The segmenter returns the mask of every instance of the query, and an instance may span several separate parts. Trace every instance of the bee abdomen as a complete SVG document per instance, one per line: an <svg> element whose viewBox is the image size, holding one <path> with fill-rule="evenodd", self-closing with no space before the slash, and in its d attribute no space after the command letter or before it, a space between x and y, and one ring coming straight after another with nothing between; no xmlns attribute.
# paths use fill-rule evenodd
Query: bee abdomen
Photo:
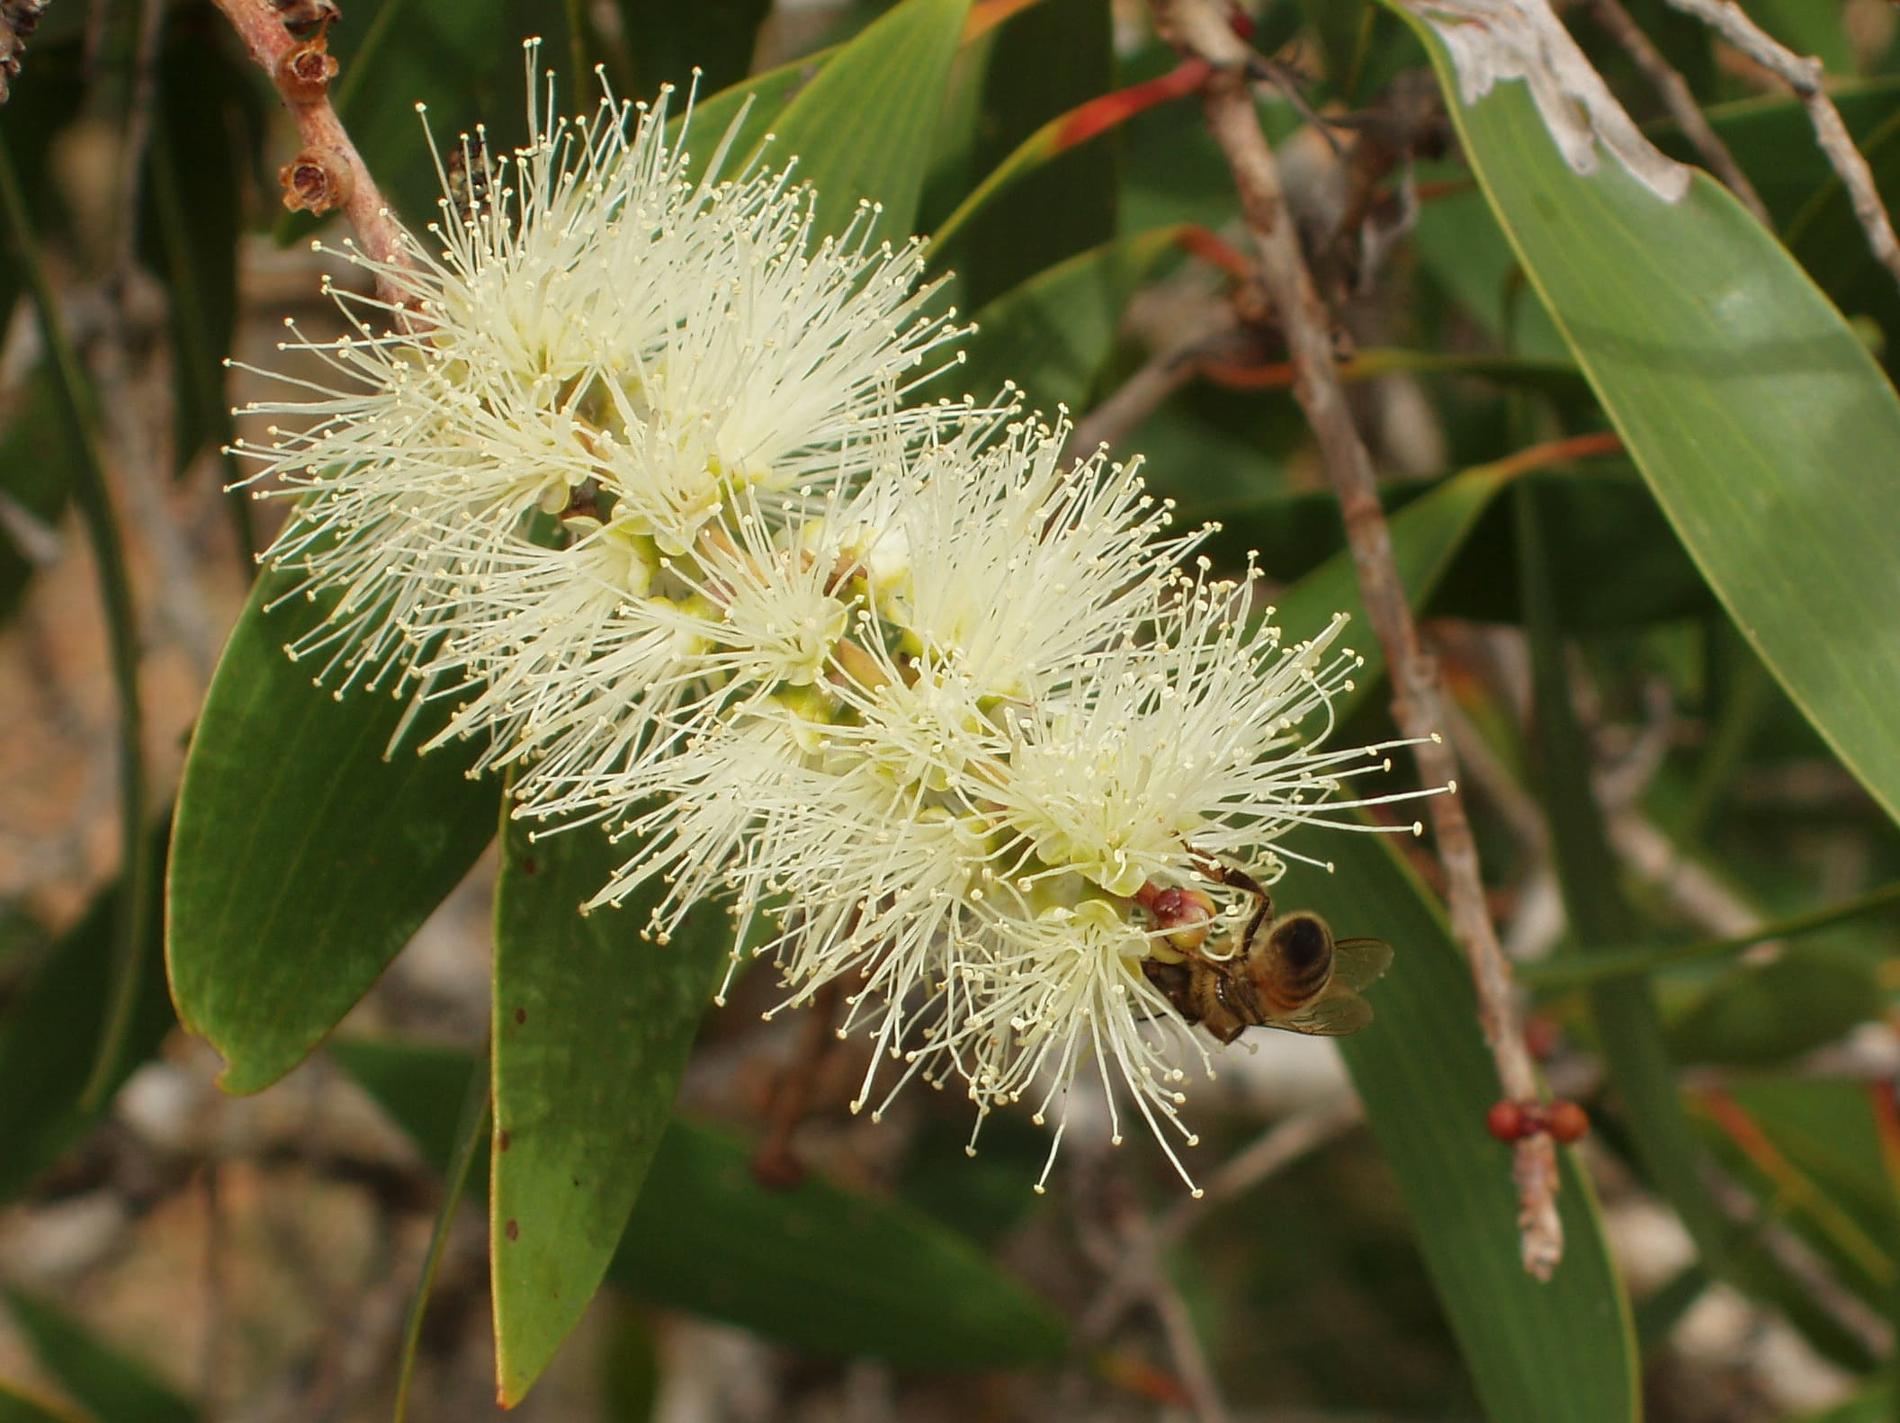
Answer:
<svg viewBox="0 0 1900 1423"><path fill-rule="evenodd" d="M1332 978L1335 957L1332 936L1323 921L1310 913L1290 914L1271 930L1271 971L1259 985L1276 1015L1284 1017L1307 1005L1326 989Z"/></svg>

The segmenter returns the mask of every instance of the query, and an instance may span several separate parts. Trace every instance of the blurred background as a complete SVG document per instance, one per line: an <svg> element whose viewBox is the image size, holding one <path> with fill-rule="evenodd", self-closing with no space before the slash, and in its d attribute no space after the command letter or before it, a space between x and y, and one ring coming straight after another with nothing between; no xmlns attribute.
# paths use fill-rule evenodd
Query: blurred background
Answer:
<svg viewBox="0 0 1900 1423"><path fill-rule="evenodd" d="M468 1062L487 1034L490 854L433 917L339 1032L372 1047L323 1053L256 1097L220 1094L217 1058L147 1002L135 1034L143 1059L100 1108L79 1102L108 980L103 916L118 869L119 706L66 422L17 245L0 271L0 1375L61 1418L357 1421L390 1416L405 1322L443 1198L438 1168ZM1886 1416L1900 1226L1892 1159L1899 836L1733 629L1631 466L1612 453L1586 469L1554 458L1534 473L1547 537L1534 556L1558 608L1578 741L1636 943L1700 944L1845 904L1840 923L1733 951L1688 955L1651 972L1676 1083L1706 1155L1700 1189L1747 1267L1714 1271L1631 1155L1578 987L1528 969L1533 1045L1556 1092L1589 1105L1597 1129L1581 1150L1633 1308L1649 1417L1677 1423ZM995 1119L971 1161L962 1102L911 1095L879 1127L845 1113L864 1064L856 1043L813 1057L799 1016L761 1024L771 987L755 974L701 1030L681 1108L757 1136L790 1063L808 1066L812 1097L793 1141L804 1167L917 1212L999 1261L1069 1322L1069 1354L1043 1367L947 1371L797 1348L798 1331L608 1287L519 1414L533 1420L880 1420L1219 1417L1298 1423L1475 1419L1481 1413L1395 1184L1367 1134L1333 1045L1264 1033L1195 1098L1205 1203L1190 1202L1147 1141L1110 1154L1076 1129L1048 1197L1031 1195L1046 1139L1022 1120ZM275 175L296 137L219 14L199 0L54 0L22 52L0 133L58 308L97 396L95 431L124 534L152 806L169 805L197 708L281 509L229 492L232 407L259 393L223 355L271 365L285 317L314 337L338 325L318 278L358 276L309 248L314 222L281 211ZM1233 183L1192 98L1122 112L1101 138L1055 156L953 234L956 302L984 324L963 382L1010 376L1146 466L1189 521L1222 520L1214 552L1231 566L1254 548L1275 584L1292 584L1341 550L1338 518L1259 297L1176 224L1237 238ZM1603 427L1592 398L1462 163L1416 40L1375 5L1272 0L1251 6L1255 44L1283 65L1283 86L1260 89L1314 266L1336 302L1355 411L1398 510L1465 468ZM424 99L438 139L485 117L500 143L520 135L521 35L548 34L547 61L572 78L570 34L626 95L691 76L709 92L848 38L883 7L809 1L348 0L332 33L339 111L402 213L430 217L437 184L412 106ZM1574 945L1553 859L1553 804L1537 783L1522 530L1503 501L1477 516L1427 604L1496 919L1511 954L1532 967ZM1048 119L1175 69L1140 4L1040 0L964 46L917 225L931 231ZM1659 2L1628 7L1673 59L1785 228L1824 194L1830 174L1777 82ZM1900 12L1884 0L1746 0L1757 21L1823 61L1887 191L1900 191ZM409 1417L462 1421L495 1411L483 1212L472 1204L452 1218L416 1356ZM1796 254L1889 361L1900 302L1852 228L1810 222ZM1558 7L1632 112L1681 153L1653 90L1584 6ZM1347 734L1384 734L1383 695L1371 696ZM823 1301L782 1300L788 1321Z"/></svg>

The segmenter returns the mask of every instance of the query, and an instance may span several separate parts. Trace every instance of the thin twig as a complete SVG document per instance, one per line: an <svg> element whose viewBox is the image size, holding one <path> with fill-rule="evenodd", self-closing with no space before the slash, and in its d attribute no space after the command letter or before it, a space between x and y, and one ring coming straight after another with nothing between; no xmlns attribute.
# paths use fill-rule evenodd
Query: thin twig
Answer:
<svg viewBox="0 0 1900 1423"><path fill-rule="evenodd" d="M1201 1423L1227 1423L1230 1415L1220 1391L1215 1373L1200 1342L1185 1302L1178 1288L1170 1281L1158 1275L1150 1294L1150 1301L1160 1325L1177 1373L1190 1398L1194 1416Z"/></svg>
<svg viewBox="0 0 1900 1423"><path fill-rule="evenodd" d="M242 38L254 61L268 74L298 126L304 149L280 171L286 207L321 212L341 206L368 257L397 267L410 264L402 230L334 110L327 89L337 67L326 51L322 32L306 42L293 36L268 0L214 0ZM393 304L401 297L379 278L379 293Z"/></svg>
<svg viewBox="0 0 1900 1423"><path fill-rule="evenodd" d="M1773 228L1773 222L1757 191L1700 109L1686 80L1671 64L1619 0L1590 0L1590 8L1597 22L1624 51L1651 83L1679 128L1715 174L1765 227Z"/></svg>
<svg viewBox="0 0 1900 1423"><path fill-rule="evenodd" d="M1067 447L1071 456L1087 456L1104 444L1115 445L1153 414L1167 400L1196 377L1196 363L1184 350L1172 348L1152 354L1129 378L1074 425Z"/></svg>
<svg viewBox="0 0 1900 1423"><path fill-rule="evenodd" d="M1816 141L1845 187L1874 256L1900 281L1900 244L1867 162L1855 145L1824 86L1825 70L1818 58L1799 56L1769 36L1732 0L1666 0L1671 7L1702 21L1750 58L1788 83L1804 106L1815 129Z"/></svg>
<svg viewBox="0 0 1900 1423"><path fill-rule="evenodd" d="M1219 66L1203 97L1208 123L1231 168L1271 307L1284 332L1296 373L1295 393L1319 442L1329 479L1338 496L1363 600L1392 672L1394 718L1405 735L1419 740L1415 756L1424 782L1447 787L1430 804L1453 930L1468 958L1477 994L1481 1029L1494 1057L1504 1097L1522 1101L1539 1097L1536 1070L1523 1038L1509 967L1488 914L1472 832L1455 788L1456 759L1438 732L1440 695L1437 661L1423 649L1395 563L1369 452L1358 434L1335 367L1332 327L1300 248L1272 149L1265 138L1247 83L1248 52L1210 0L1152 0L1163 32L1179 46ZM1517 1143L1515 1162L1522 1261L1530 1274L1547 1279L1561 1258L1564 1238L1555 1199L1558 1180L1555 1149L1541 1132Z"/></svg>
<svg viewBox="0 0 1900 1423"><path fill-rule="evenodd" d="M1078 1212L1079 1244L1106 1276L1092 1303L1076 1327L1075 1338L1091 1346L1105 1340L1132 1306L1141 1303L1151 1309L1160 1328L1177 1378L1197 1423L1227 1423L1230 1417L1214 1371L1201 1344L1186 1304L1165 1265L1165 1245L1153 1222L1113 1180L1105 1180L1100 1226L1090 1221L1088 1209Z"/></svg>

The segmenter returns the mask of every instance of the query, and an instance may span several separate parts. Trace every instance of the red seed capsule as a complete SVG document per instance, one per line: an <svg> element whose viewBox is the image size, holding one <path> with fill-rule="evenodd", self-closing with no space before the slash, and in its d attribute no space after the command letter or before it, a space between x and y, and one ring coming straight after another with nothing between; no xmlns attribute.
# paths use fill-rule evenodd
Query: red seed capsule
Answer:
<svg viewBox="0 0 1900 1423"><path fill-rule="evenodd" d="M1558 1101L1551 1104L1545 1114L1545 1125L1551 1136L1560 1143L1569 1144L1576 1142L1588 1133L1590 1124L1588 1116L1584 1109L1574 1102Z"/></svg>
<svg viewBox="0 0 1900 1423"><path fill-rule="evenodd" d="M1503 1100L1494 1104L1488 1111L1486 1117L1486 1126L1491 1135L1501 1142L1512 1143L1527 1135L1533 1128L1520 1104L1507 1100Z"/></svg>

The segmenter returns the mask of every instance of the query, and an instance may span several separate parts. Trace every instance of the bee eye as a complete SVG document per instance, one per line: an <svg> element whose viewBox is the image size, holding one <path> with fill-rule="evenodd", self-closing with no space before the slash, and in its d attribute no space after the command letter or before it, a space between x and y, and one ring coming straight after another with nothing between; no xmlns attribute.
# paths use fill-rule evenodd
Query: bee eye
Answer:
<svg viewBox="0 0 1900 1423"><path fill-rule="evenodd" d="M1322 965L1332 951L1329 933L1318 919L1309 915L1302 915L1288 919L1274 932L1287 965L1297 971L1309 970Z"/></svg>

